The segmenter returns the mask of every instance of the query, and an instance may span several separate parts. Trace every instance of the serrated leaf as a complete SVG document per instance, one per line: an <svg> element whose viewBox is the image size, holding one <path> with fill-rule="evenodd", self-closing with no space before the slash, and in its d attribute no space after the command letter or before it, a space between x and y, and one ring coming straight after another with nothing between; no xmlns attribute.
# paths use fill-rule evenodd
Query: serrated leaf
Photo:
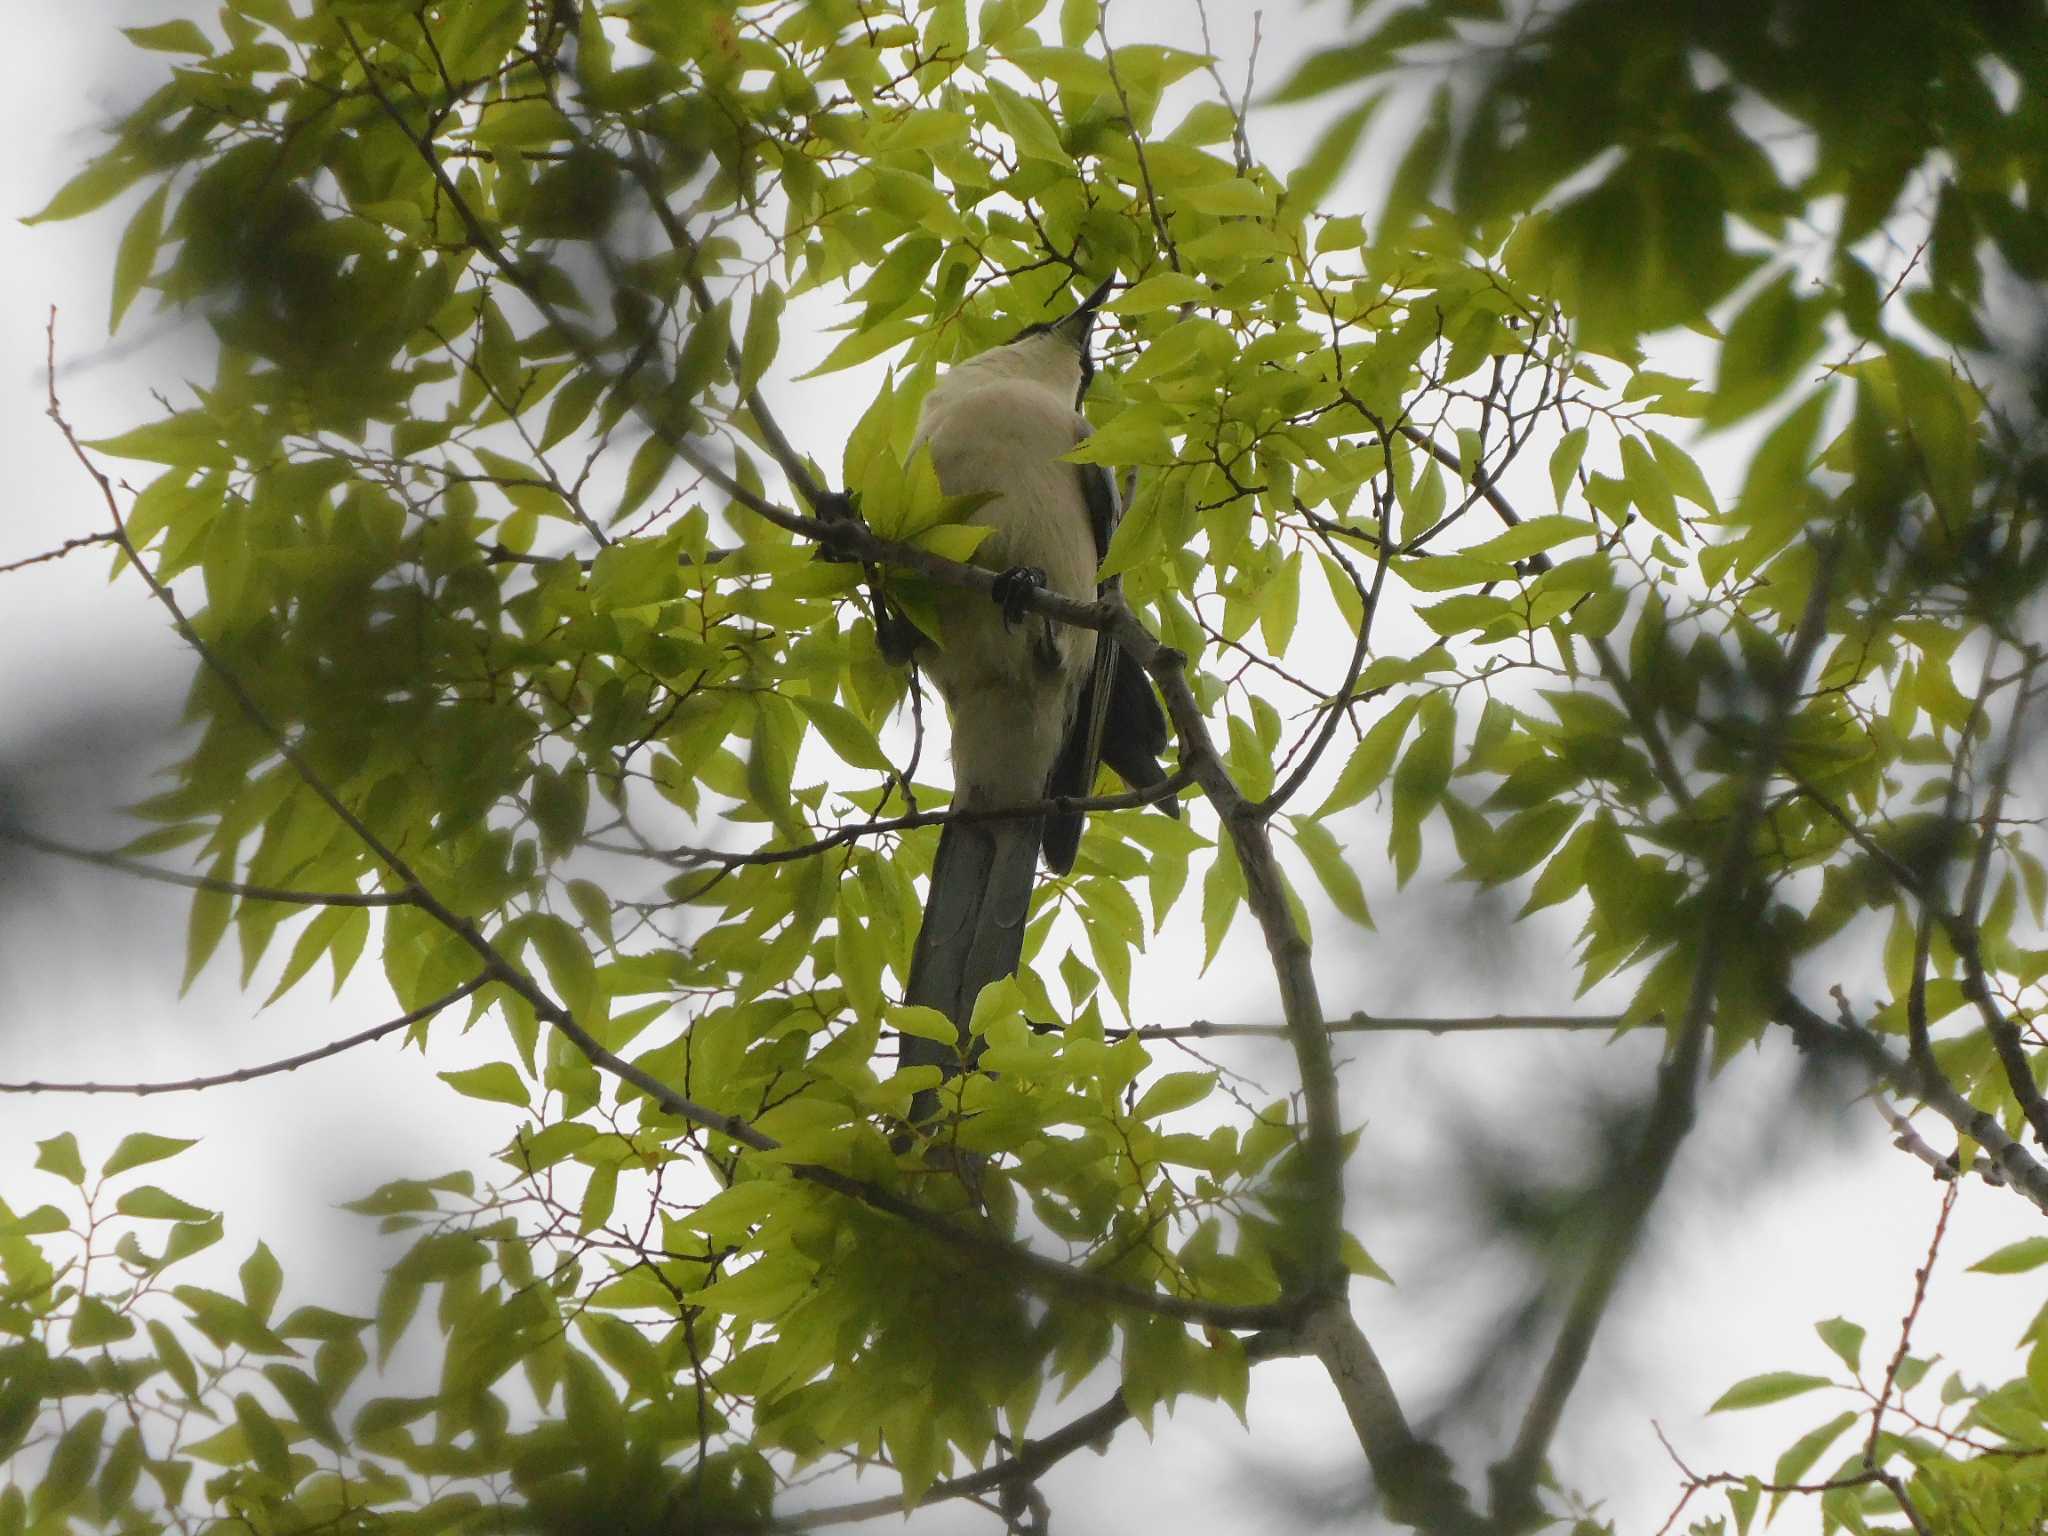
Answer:
<svg viewBox="0 0 2048 1536"><path fill-rule="evenodd" d="M1371 727L1353 750L1330 793L1313 815L1321 819L1355 804L1376 790L1392 767L1404 736L1420 704L1420 697L1412 695L1397 702Z"/></svg>
<svg viewBox="0 0 2048 1536"><path fill-rule="evenodd" d="M211 1217L214 1213L185 1201L158 1187L144 1185L125 1191L117 1199L115 1208L119 1214L143 1219L199 1222Z"/></svg>
<svg viewBox="0 0 2048 1536"><path fill-rule="evenodd" d="M1331 901L1343 915L1367 929L1374 927L1361 880L1332 834L1317 821L1301 821L1293 828L1297 845Z"/></svg>
<svg viewBox="0 0 2048 1536"><path fill-rule="evenodd" d="M149 1163L169 1158L196 1144L198 1138L180 1139L139 1132L125 1136L102 1166L101 1174L109 1177Z"/></svg>
<svg viewBox="0 0 2048 1536"><path fill-rule="evenodd" d="M35 1167L57 1175L76 1185L83 1186L85 1172L75 1137L72 1133L66 1132L36 1143L38 1150Z"/></svg>

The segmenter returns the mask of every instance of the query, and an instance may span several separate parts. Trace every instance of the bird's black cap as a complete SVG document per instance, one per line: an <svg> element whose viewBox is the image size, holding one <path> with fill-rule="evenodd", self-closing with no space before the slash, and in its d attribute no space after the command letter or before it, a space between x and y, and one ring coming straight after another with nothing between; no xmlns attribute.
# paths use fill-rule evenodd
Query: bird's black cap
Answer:
<svg viewBox="0 0 2048 1536"><path fill-rule="evenodd" d="M1074 347L1081 356L1081 384L1076 403L1078 408L1080 394L1084 396L1093 374L1090 340L1098 312L1114 286L1115 278L1114 274L1104 279L1074 310L1057 320L1042 322L1024 329L1012 340L1020 341L1039 335L1056 335Z"/></svg>

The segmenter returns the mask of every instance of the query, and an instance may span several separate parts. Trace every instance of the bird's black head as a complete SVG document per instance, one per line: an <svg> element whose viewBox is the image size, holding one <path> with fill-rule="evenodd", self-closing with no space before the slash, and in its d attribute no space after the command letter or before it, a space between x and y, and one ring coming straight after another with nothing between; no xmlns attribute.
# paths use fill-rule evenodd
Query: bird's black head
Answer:
<svg viewBox="0 0 2048 1536"><path fill-rule="evenodd" d="M1052 335L1064 340L1078 352L1080 365L1080 385L1075 402L1077 410L1094 374L1090 342L1098 311L1109 295L1114 283L1114 274L1101 282L1076 309L1060 319L1038 323L1019 332L1012 342L1022 341L1035 336Z"/></svg>

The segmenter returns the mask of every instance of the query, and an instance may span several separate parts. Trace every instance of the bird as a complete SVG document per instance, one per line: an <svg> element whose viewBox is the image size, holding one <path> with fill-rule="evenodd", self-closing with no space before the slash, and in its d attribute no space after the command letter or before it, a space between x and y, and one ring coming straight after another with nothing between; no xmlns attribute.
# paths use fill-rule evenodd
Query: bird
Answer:
<svg viewBox="0 0 2048 1536"><path fill-rule="evenodd" d="M952 722L953 809L978 812L1091 794L1101 762L1136 790L1166 784L1167 718L1142 668L1109 637L1029 611L1025 594L1037 588L1087 602L1116 586L1096 578L1122 509L1110 469L1063 460L1093 430L1080 408L1093 375L1091 335L1111 277L1063 318L1030 326L1006 343L953 363L924 398L911 452L927 448L943 494L983 497L967 520L993 529L974 553L976 563L999 568L993 598L957 589L939 594L934 638L901 622L883 647L901 661L914 654L946 703ZM905 1031L898 1056L901 1066L937 1065L950 1076L979 1053L968 1027L981 988L1016 971L1040 855L1056 875L1072 871L1085 813L1059 810L1007 819L947 820L942 829L905 991L905 1002L939 1009L960 1031L957 1047ZM913 1103L912 1120L929 1118L937 1101L927 1090ZM1179 804L1168 795L1158 803L1177 817Z"/></svg>

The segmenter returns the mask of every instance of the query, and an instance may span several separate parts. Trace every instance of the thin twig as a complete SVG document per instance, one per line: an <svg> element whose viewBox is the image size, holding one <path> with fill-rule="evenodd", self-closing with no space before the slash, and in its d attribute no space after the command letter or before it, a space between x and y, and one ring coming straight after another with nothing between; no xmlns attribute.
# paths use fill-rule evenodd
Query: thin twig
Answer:
<svg viewBox="0 0 2048 1536"><path fill-rule="evenodd" d="M1385 1033L1408 1032L1433 1034L1560 1030L1567 1031L1620 1030L1627 1022L1627 1015L1500 1015L1460 1017L1382 1016L1362 1012L1327 1021L1324 1027L1330 1033ZM1185 1025L1106 1030L1105 1039L1132 1037L1147 1041L1247 1037L1286 1038L1291 1027L1285 1024L1235 1024L1198 1020Z"/></svg>
<svg viewBox="0 0 2048 1536"><path fill-rule="evenodd" d="M56 548L0 565L0 574L6 574L60 559L80 548L112 542L111 535L104 533L96 533L66 540Z"/></svg>
<svg viewBox="0 0 2048 1536"><path fill-rule="evenodd" d="M328 1044L272 1062L218 1074L173 1081L122 1083L28 1081L24 1082L0 1082L0 1094L107 1094L142 1096L195 1091L239 1083L288 1072L372 1042L430 1018L467 997L493 978L485 971L454 990L407 1013Z"/></svg>
<svg viewBox="0 0 2048 1536"><path fill-rule="evenodd" d="M1898 1343L1889 1362L1872 1410L1870 1430L1861 1460L1866 1470L1876 1470L1880 1462L1877 1452L1885 1409L1909 1350L1913 1330L1927 1295L1928 1285L1961 1185L1952 1179L1944 1188L1937 1220L1923 1264L1916 1270L1913 1296L1902 1322Z"/></svg>
<svg viewBox="0 0 2048 1536"><path fill-rule="evenodd" d="M381 908L414 904L410 892L307 892L166 870L114 852L90 849L62 843L16 826L0 823L0 841L10 841L52 856L112 870L147 881L232 896L247 900L293 905L350 908Z"/></svg>

